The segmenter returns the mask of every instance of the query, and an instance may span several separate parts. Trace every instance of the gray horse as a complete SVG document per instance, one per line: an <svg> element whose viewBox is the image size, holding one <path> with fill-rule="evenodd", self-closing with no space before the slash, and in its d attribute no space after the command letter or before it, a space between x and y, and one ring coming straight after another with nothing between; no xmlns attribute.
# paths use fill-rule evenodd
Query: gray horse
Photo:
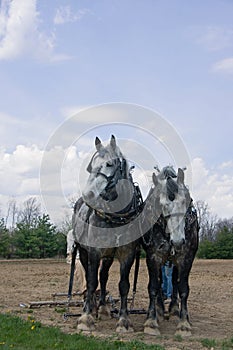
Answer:
<svg viewBox="0 0 233 350"><path fill-rule="evenodd" d="M139 235L132 229L130 224L139 213L142 205L142 200L139 188L135 186L128 168L128 164L116 143L116 138L112 136L109 144L105 148L97 137L95 141L96 151L92 157L87 168L89 175L86 185L82 193L82 197L78 200L74 208L73 219L73 233L74 239L78 246L81 261L84 267L85 271L87 287L87 293L82 316L78 319L78 329L89 331L95 329L94 320L92 314L95 309L95 293L98 283L98 270L102 259L102 265L100 271L100 284L101 288L100 301L98 308L98 315L111 315L105 303L106 289L106 285L108 277L108 272L115 256L120 261L120 274L119 289L121 300L119 315L119 320L116 327L117 332L126 332L132 330L132 325L128 316L127 303L127 298L130 286L129 281L129 274L134 261L137 248Z"/></svg>
<svg viewBox="0 0 233 350"><path fill-rule="evenodd" d="M177 175L172 167L169 166L164 168L157 176L153 173L153 179L154 187L152 187L145 202L144 219L147 224L149 219L152 228L142 237L142 245L146 253L146 258L149 275L149 279L148 290L150 299L146 323L144 325L144 332L149 334L160 335L157 313L164 315L164 305L161 293L161 266L169 259L174 265L172 278L173 290L171 301L169 307L170 314L174 313L179 315L180 318L176 333L183 336L191 334L191 328L188 315L187 302L189 294L189 285L188 281L190 272L195 255L198 248L198 232L199 228L196 211L193 204L188 188L184 185L184 171L180 168ZM178 302L178 293L180 298L180 309Z"/></svg>

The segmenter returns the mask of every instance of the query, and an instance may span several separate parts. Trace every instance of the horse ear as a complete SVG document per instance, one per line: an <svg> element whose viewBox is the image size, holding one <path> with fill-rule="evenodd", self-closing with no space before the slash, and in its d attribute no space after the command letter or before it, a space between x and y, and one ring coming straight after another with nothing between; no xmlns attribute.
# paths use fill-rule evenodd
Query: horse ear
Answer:
<svg viewBox="0 0 233 350"><path fill-rule="evenodd" d="M103 150L103 146L100 139L97 137L96 137L95 141L95 145L98 152L102 151Z"/></svg>
<svg viewBox="0 0 233 350"><path fill-rule="evenodd" d="M110 144L113 150L117 149L116 148L116 140L114 135L111 136Z"/></svg>
<svg viewBox="0 0 233 350"><path fill-rule="evenodd" d="M184 184L184 171L180 168L178 168L178 172L177 181L178 184Z"/></svg>
<svg viewBox="0 0 233 350"><path fill-rule="evenodd" d="M154 172L152 175L152 179L155 186L159 185L158 184L158 180L156 175L155 174Z"/></svg>

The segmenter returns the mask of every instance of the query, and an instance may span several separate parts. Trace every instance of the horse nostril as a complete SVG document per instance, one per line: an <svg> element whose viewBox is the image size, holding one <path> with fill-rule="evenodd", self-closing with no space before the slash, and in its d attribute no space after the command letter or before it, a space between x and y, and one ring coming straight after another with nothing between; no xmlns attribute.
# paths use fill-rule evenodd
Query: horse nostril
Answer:
<svg viewBox="0 0 233 350"><path fill-rule="evenodd" d="M171 244L173 247L174 243L173 240L171 240Z"/></svg>
<svg viewBox="0 0 233 350"><path fill-rule="evenodd" d="M183 246L185 243L185 239L183 237L182 242Z"/></svg>
<svg viewBox="0 0 233 350"><path fill-rule="evenodd" d="M91 200L95 195L93 191L89 191L88 196Z"/></svg>
<svg viewBox="0 0 233 350"><path fill-rule="evenodd" d="M93 191L89 191L88 194L87 192L85 196L87 200L92 200L93 199L95 195Z"/></svg>

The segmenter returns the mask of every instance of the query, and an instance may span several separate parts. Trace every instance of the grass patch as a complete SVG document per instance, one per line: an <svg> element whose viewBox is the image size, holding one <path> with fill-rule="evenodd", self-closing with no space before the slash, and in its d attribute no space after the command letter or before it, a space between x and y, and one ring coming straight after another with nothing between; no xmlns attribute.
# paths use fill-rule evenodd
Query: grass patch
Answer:
<svg viewBox="0 0 233 350"><path fill-rule="evenodd" d="M228 339L222 341L222 345L221 349L224 350L229 350L233 349L233 336L232 338L228 340Z"/></svg>
<svg viewBox="0 0 233 350"><path fill-rule="evenodd" d="M65 308L57 307L53 310L55 310L55 312L63 314L67 312L67 309Z"/></svg>
<svg viewBox="0 0 233 350"><path fill-rule="evenodd" d="M174 340L178 342L182 342L183 340L182 336L179 334L178 334L174 336Z"/></svg>
<svg viewBox="0 0 233 350"><path fill-rule="evenodd" d="M165 350L165 348L159 345L147 345L138 341L125 342L121 341L103 341L91 336L87 337L81 334L66 334L61 332L58 328L42 326L39 322L36 322L30 315L28 321L24 321L18 317L14 317L10 315L0 314L0 349L8 349L12 348L16 350L50 350L54 349L65 350L87 350L85 349L92 350Z"/></svg>
<svg viewBox="0 0 233 350"><path fill-rule="evenodd" d="M201 340L201 344L205 347L209 349L215 349L228 350L232 350L233 348L233 337L229 339L220 340L216 341L218 340L210 339L206 338Z"/></svg>
<svg viewBox="0 0 233 350"><path fill-rule="evenodd" d="M205 347L209 349L216 347L217 345L216 341L213 339L212 339L205 338L201 340L201 344Z"/></svg>

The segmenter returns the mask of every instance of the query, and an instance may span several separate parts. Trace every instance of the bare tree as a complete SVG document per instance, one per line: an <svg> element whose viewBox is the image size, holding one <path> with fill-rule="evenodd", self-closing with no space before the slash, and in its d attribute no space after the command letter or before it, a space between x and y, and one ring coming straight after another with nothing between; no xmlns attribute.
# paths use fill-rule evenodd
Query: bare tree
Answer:
<svg viewBox="0 0 233 350"><path fill-rule="evenodd" d="M199 233L200 237L200 240L207 239L211 241L214 240L216 234L216 230L218 219L217 215L212 214L207 203L204 201L200 200L196 202L196 206L199 222L200 229Z"/></svg>
<svg viewBox="0 0 233 350"><path fill-rule="evenodd" d="M233 217L232 217L228 219L224 218L226 219L219 219L216 225L216 230L219 231L223 229L225 227L230 230L232 230L233 228Z"/></svg>
<svg viewBox="0 0 233 350"><path fill-rule="evenodd" d="M22 208L19 213L19 221L23 222L28 225L31 226L36 222L38 218L41 213L41 209L40 205L35 197L31 197L25 201L24 202Z"/></svg>
<svg viewBox="0 0 233 350"><path fill-rule="evenodd" d="M9 232L12 232L14 229L17 222L17 218L19 213L17 205L15 198L11 198L8 203L8 204L5 221L6 226L10 227L9 228Z"/></svg>
<svg viewBox="0 0 233 350"><path fill-rule="evenodd" d="M59 230L65 235L67 235L67 234L72 228L72 212L65 212L65 214L59 226Z"/></svg>

